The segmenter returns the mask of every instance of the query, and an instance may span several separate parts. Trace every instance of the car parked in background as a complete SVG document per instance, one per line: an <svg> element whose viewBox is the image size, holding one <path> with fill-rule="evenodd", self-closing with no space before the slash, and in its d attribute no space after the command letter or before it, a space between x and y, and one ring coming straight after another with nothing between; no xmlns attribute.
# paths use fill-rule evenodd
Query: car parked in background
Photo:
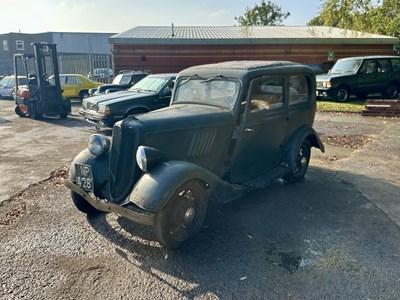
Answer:
<svg viewBox="0 0 400 300"><path fill-rule="evenodd" d="M114 71L110 68L96 68L91 72L88 72L90 73L86 76L90 79L93 80L105 79L110 78L114 76Z"/></svg>
<svg viewBox="0 0 400 300"><path fill-rule="evenodd" d="M84 76L80 74L59 74L61 87L63 91L63 97L70 98L79 98L82 100L85 98L89 97L89 91L90 89L99 87L103 83L95 82ZM52 75L49 80L52 80Z"/></svg>
<svg viewBox="0 0 400 300"><path fill-rule="evenodd" d="M13 96L13 92L16 85L15 76L6 76L0 80L0 98L12 98ZM28 84L26 76L18 76L18 85L26 85Z"/></svg>
<svg viewBox="0 0 400 300"><path fill-rule="evenodd" d="M396 98L400 88L400 57L396 56L366 56L362 57L354 57L339 59L328 73L323 75L317 75L316 79L317 83L317 97L329 97L338 102L346 102L352 94L360 98L364 98L371 93L381 93L386 98Z"/></svg>
<svg viewBox="0 0 400 300"><path fill-rule="evenodd" d="M144 71L123 71L116 76L113 80L111 84L104 84L100 86L96 89L90 89L88 93L92 96L96 96L101 94L108 93L125 90L129 88L145 77L151 73Z"/></svg>
<svg viewBox="0 0 400 300"><path fill-rule="evenodd" d="M202 229L209 199L224 203L234 200L254 190L264 188L277 178L282 178L287 182L297 182L303 179L309 164L312 146L324 151L324 147L312 126L316 110L315 74L309 67L297 63L273 61L232 61L188 68L178 74L170 106L159 110L130 117L113 125L112 142L103 135L95 134L89 138L88 147L77 156L71 164L69 178L64 184L70 189L73 202L80 211L89 214L95 214L103 211L116 213L141 224L152 225L159 242L168 249L176 249ZM150 75L137 84L152 79Z"/></svg>
<svg viewBox="0 0 400 300"><path fill-rule="evenodd" d="M169 74L157 74L149 75L137 83L127 90L87 98L83 100L81 109L79 109L79 113L84 117L86 121L93 124L97 127L112 127L116 122L126 118L129 116L147 112L168 106L170 102L176 74Z"/></svg>

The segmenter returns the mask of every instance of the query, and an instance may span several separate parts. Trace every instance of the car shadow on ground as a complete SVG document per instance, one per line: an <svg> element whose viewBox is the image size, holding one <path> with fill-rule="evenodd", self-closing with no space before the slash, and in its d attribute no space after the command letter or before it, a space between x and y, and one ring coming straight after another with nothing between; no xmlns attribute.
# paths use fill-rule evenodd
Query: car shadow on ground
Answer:
<svg viewBox="0 0 400 300"><path fill-rule="evenodd" d="M304 181L296 184L287 185L278 180L263 190L257 191L231 203L223 205L210 201L204 226L200 234L176 251L168 251L157 243L151 227L139 225L124 218L105 214L94 217L88 217L88 221L97 232L115 244L115 252L135 266L169 285L173 288L164 278L164 274L183 280L195 283L195 288L188 290L176 290L183 297L193 298L210 293L222 299L230 298L233 290L247 298L268 298L267 290L276 291L276 286L281 285L297 273L316 284L333 277L338 280L344 291L352 289L363 281L367 287L366 277L378 284L390 284L382 281L380 272L400 273L400 261L390 254L399 252L400 228L369 200L362 192L358 191L353 182L360 180L378 181L383 190L390 190L399 196L400 188L386 181L340 171L311 167ZM298 287L300 296L308 296L307 285ZM395 238L396 243L381 236L384 231L386 237ZM368 273L372 270L380 269L376 276ZM270 274L280 274L280 276L270 276ZM389 254L382 257L381 253Z"/></svg>

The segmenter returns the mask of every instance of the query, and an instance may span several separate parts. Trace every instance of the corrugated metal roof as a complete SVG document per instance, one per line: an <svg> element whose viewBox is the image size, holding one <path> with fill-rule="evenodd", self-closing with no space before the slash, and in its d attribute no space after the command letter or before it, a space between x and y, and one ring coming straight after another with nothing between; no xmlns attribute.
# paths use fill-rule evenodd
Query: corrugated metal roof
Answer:
<svg viewBox="0 0 400 300"><path fill-rule="evenodd" d="M398 44L399 38L373 34L330 27L320 26L276 26L254 27L224 26L139 26L111 37L110 42L114 44L222 44L282 44L293 43L318 44L325 43L366 44L370 43L377 44Z"/></svg>

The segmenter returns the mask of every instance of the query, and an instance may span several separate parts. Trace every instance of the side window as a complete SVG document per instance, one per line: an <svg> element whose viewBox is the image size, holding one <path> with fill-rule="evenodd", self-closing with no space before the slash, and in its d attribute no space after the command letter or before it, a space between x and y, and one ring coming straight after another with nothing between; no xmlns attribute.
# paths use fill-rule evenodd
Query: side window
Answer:
<svg viewBox="0 0 400 300"><path fill-rule="evenodd" d="M129 83L131 80L131 75L123 75L119 83L120 84L129 84ZM132 80L132 83L138 82L136 80Z"/></svg>
<svg viewBox="0 0 400 300"><path fill-rule="evenodd" d="M380 73L390 72L391 70L390 66L389 61L388 59L378 59L377 62L377 72Z"/></svg>
<svg viewBox="0 0 400 300"><path fill-rule="evenodd" d="M74 76L68 76L67 81L68 84L73 85L82 85L82 83L80 79L78 77Z"/></svg>
<svg viewBox="0 0 400 300"><path fill-rule="evenodd" d="M392 60L391 58L391 62L393 71L400 71L400 59L393 58Z"/></svg>
<svg viewBox="0 0 400 300"><path fill-rule="evenodd" d="M283 106L283 98L284 82L284 78L274 77L264 77L259 79L254 80L252 84L250 98L250 114L253 114L261 112L279 108Z"/></svg>
<svg viewBox="0 0 400 300"><path fill-rule="evenodd" d="M376 64L375 60L365 60L360 70L360 73L363 74L367 74L376 73Z"/></svg>
<svg viewBox="0 0 400 300"><path fill-rule="evenodd" d="M302 75L297 75L293 76L290 76L289 81L289 105L294 105L307 102L309 98L309 82L306 76Z"/></svg>
<svg viewBox="0 0 400 300"><path fill-rule="evenodd" d="M59 76L60 84L61 85L65 85L66 83L66 77L64 76Z"/></svg>

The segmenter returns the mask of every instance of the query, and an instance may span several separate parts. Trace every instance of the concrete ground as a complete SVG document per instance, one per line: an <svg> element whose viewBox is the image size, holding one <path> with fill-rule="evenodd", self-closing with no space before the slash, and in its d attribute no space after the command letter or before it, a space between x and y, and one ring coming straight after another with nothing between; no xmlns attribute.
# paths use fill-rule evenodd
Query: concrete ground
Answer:
<svg viewBox="0 0 400 300"><path fill-rule="evenodd" d="M72 117L66 120L47 120L37 121L14 116L12 101L0 101L0 192L2 201L0 205L0 299L226 299L399 299L400 257L400 230L399 119L367 118L351 114L317 113L315 126L326 146L326 154L313 149L311 163L304 182L288 186L279 181L266 188L225 205L210 203L203 229L198 236L177 251L168 251L157 244L152 228L138 225L114 214L87 216L77 211L62 180L72 159L86 144L87 137L96 131L78 118L76 104Z"/></svg>

